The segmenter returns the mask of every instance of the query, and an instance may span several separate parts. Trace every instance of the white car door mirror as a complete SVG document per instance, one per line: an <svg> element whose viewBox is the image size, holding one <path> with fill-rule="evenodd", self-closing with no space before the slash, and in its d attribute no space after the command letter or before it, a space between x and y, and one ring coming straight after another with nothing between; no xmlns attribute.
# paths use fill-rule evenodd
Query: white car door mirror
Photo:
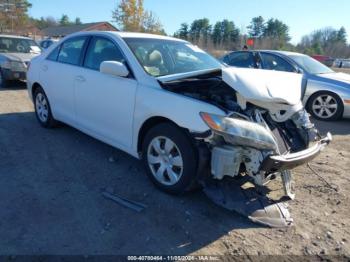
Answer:
<svg viewBox="0 0 350 262"><path fill-rule="evenodd" d="M105 61L101 63L100 68L100 72L105 74L114 75L112 76L126 77L129 75L129 71L126 66L122 63L115 61Z"/></svg>

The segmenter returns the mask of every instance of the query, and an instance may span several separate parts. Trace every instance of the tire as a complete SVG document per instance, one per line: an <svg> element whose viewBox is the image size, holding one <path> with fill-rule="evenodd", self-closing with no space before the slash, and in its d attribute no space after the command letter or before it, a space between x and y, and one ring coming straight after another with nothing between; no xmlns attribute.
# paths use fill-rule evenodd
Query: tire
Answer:
<svg viewBox="0 0 350 262"><path fill-rule="evenodd" d="M49 101L44 91L41 87L40 87L35 90L33 98L34 98L34 104L36 117L42 127L46 128L51 128L55 127L57 123L55 119L54 120L49 102Z"/></svg>
<svg viewBox="0 0 350 262"><path fill-rule="evenodd" d="M340 119L342 117L344 106L339 96L331 92L326 91L322 91L312 95L308 102L307 108L310 114L315 118L319 120L328 121L332 121Z"/></svg>
<svg viewBox="0 0 350 262"><path fill-rule="evenodd" d="M198 153L190 138L185 132L175 125L170 123L162 123L152 128L146 135L142 145L142 149L143 161L149 177L156 187L165 192L171 194L179 195L192 190L196 187L197 183L196 183L198 160Z"/></svg>
<svg viewBox="0 0 350 262"><path fill-rule="evenodd" d="M0 88L6 88L8 86L8 82L5 78L3 73L1 69L0 70Z"/></svg>

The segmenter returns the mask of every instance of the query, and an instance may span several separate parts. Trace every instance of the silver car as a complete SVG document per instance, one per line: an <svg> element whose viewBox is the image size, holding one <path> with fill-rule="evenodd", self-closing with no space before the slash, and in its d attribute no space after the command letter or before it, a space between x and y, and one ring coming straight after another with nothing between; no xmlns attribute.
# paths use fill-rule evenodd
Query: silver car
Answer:
<svg viewBox="0 0 350 262"><path fill-rule="evenodd" d="M233 66L240 67L257 68L298 73L304 73L305 83L303 87L303 100L304 104L310 113L316 118L322 120L336 120L343 117L350 118L350 75L348 74L335 72L311 57L298 53L281 51L259 50L254 50L250 51L243 51L233 52L223 57L221 60L228 65Z"/></svg>
<svg viewBox="0 0 350 262"><path fill-rule="evenodd" d="M37 45L35 41L29 38L17 36L5 35L0 35L0 87L6 87L8 81L15 80L25 80L27 68L30 61L33 57L39 55L41 52L41 48Z"/></svg>

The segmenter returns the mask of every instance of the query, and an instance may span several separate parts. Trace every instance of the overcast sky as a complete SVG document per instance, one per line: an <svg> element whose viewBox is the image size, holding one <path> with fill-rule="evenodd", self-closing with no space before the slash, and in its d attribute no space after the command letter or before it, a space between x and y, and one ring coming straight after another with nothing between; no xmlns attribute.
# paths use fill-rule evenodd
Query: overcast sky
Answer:
<svg viewBox="0 0 350 262"><path fill-rule="evenodd" d="M299 42L302 36L311 32L316 29L322 28L328 26L338 29L343 25L350 34L350 0L296 0L282 1L274 0L252 0L248 1L238 0L145 0L145 7L158 15L167 33L172 34L177 30L182 22L190 22L196 19L205 17L209 18L212 24L218 21L226 18L234 21L237 27L244 31L249 23L252 17L261 15L266 19L273 17L284 21L290 28L290 33L293 43ZM39 0L28 0L34 5L29 14L35 17L47 16L60 17L63 13L68 15L72 18L79 17L85 22L112 21L111 15L112 9L117 6L118 0L61 0L57 1Z"/></svg>

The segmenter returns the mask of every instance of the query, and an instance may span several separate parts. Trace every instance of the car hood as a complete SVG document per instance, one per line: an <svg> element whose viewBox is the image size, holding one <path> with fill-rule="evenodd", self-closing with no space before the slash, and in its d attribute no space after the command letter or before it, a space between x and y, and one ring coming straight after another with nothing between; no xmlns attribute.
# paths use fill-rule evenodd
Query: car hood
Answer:
<svg viewBox="0 0 350 262"><path fill-rule="evenodd" d="M292 105L296 105L300 103L302 91L302 84L303 78L300 74L257 69L236 68L230 67L222 70L223 74L222 76L224 81L248 101L254 104L269 103L276 103Z"/></svg>
<svg viewBox="0 0 350 262"><path fill-rule="evenodd" d="M327 80L325 81L333 83L338 84L347 84L348 87L350 87L350 74L342 73L329 73L325 74L320 74L316 75L320 78L319 79Z"/></svg>
<svg viewBox="0 0 350 262"><path fill-rule="evenodd" d="M39 55L40 54L30 53L2 53L1 55L7 58L12 61L27 62L31 60L33 58Z"/></svg>

